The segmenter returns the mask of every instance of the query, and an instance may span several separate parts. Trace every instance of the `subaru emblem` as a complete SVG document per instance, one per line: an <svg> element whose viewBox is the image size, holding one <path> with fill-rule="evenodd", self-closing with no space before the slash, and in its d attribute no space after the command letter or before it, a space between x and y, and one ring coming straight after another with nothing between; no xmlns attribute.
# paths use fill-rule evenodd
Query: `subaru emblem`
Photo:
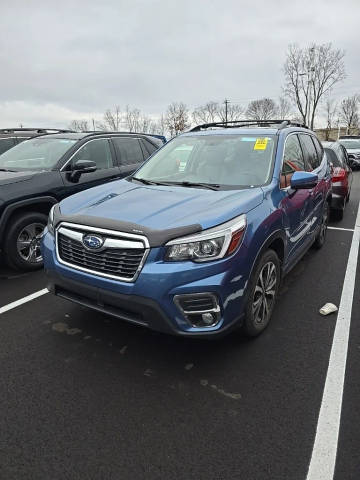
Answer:
<svg viewBox="0 0 360 480"><path fill-rule="evenodd" d="M98 249L102 247L104 243L104 239L100 236L91 234L88 234L84 236L82 241L83 241L84 246L89 249Z"/></svg>

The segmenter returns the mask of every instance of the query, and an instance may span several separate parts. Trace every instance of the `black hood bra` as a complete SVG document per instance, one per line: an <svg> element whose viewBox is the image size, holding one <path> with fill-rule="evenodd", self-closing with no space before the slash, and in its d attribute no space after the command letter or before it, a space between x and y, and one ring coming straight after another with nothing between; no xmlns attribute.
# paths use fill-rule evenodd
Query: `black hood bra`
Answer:
<svg viewBox="0 0 360 480"><path fill-rule="evenodd" d="M60 211L59 205L56 205L54 213L54 222L55 228L60 222L65 222L97 228L112 230L120 232L145 236L148 240L150 247L158 247L166 244L167 242L176 238L200 232L202 228L200 224L195 224L173 228L160 230L153 229L134 223L125 221L109 219L102 217L97 217L78 214L72 215L62 215Z"/></svg>

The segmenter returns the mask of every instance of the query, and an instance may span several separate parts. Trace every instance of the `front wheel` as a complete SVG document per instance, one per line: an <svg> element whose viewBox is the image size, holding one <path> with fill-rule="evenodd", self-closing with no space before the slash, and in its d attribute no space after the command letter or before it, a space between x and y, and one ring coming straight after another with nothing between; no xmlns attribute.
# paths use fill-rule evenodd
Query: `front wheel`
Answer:
<svg viewBox="0 0 360 480"><path fill-rule="evenodd" d="M280 261L275 251L268 249L261 257L251 277L249 285L249 292L248 299L245 311L245 317L242 330L245 335L252 337L259 335L267 326L270 320L275 304L280 282Z"/></svg>
<svg viewBox="0 0 360 480"><path fill-rule="evenodd" d="M323 208L323 210L321 220L320 229L315 239L314 243L314 247L318 249L322 248L325 242L328 223L329 217L329 205L327 201L325 201Z"/></svg>
<svg viewBox="0 0 360 480"><path fill-rule="evenodd" d="M6 260L9 266L18 270L29 271L40 269L43 265L43 261L40 249L40 242L43 231L47 223L47 216L41 213L33 212L29 212L17 216L12 222L5 240L4 250Z"/></svg>

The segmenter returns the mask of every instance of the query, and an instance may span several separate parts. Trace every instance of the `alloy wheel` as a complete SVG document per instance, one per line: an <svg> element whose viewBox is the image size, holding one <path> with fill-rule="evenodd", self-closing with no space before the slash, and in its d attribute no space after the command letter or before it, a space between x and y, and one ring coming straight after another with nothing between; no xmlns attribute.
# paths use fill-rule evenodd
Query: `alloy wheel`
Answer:
<svg viewBox="0 0 360 480"><path fill-rule="evenodd" d="M323 213L321 226L319 236L320 241L323 242L325 239L327 228L328 222L328 218L329 210L327 202L326 205L323 210Z"/></svg>
<svg viewBox="0 0 360 480"><path fill-rule="evenodd" d="M17 239L17 251L20 257L25 261L32 264L36 264L42 262L42 256L41 252L40 247L41 236L46 225L39 223L32 223L25 226L20 232Z"/></svg>
<svg viewBox="0 0 360 480"><path fill-rule="evenodd" d="M262 324L266 324L271 314L275 300L277 280L277 270L275 264L270 261L265 263L261 270L255 287L252 308L254 323L259 325Z"/></svg>

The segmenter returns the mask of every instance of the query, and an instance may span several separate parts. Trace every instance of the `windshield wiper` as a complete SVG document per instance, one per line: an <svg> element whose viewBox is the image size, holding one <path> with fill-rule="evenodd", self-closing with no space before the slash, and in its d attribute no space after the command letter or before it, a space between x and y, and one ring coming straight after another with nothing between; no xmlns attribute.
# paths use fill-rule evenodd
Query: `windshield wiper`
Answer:
<svg viewBox="0 0 360 480"><path fill-rule="evenodd" d="M160 182L148 180L146 179L134 177L131 177L132 180L135 180L140 182L146 185L167 185L167 183Z"/></svg>
<svg viewBox="0 0 360 480"><path fill-rule="evenodd" d="M183 182L168 182L165 184L170 185L175 185L187 187L198 187L205 188L213 190L217 190L221 187L220 186L219 184L207 183L199 182L181 181Z"/></svg>
<svg viewBox="0 0 360 480"><path fill-rule="evenodd" d="M0 168L0 171L9 172L17 172L17 170L13 170L2 168Z"/></svg>

